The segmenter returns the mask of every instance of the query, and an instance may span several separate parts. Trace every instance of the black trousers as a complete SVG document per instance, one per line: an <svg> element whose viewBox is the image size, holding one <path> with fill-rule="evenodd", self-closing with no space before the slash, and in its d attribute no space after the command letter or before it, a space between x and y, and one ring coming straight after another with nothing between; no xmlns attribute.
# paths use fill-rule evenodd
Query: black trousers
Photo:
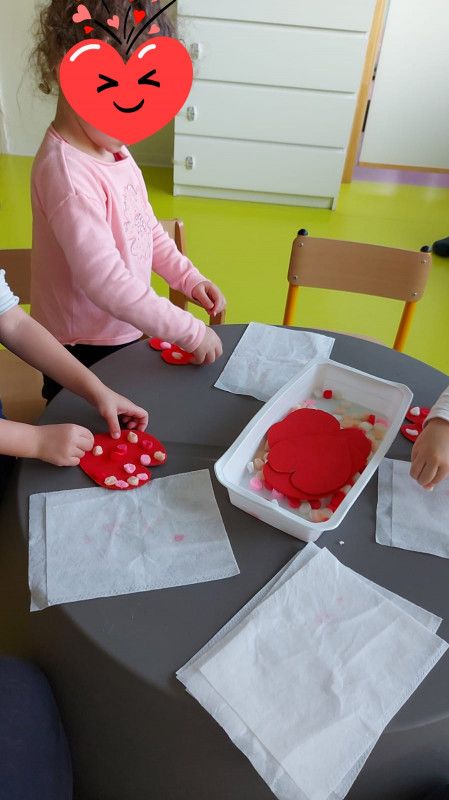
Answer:
<svg viewBox="0 0 449 800"><path fill-rule="evenodd" d="M11 657L0 657L0 800L73 800L73 786L70 754L58 710L50 687L44 675L38 668L19 659Z"/></svg>
<svg viewBox="0 0 449 800"><path fill-rule="evenodd" d="M135 343L134 341L123 345L107 346L101 346L78 344L73 346L69 345L65 346L68 351L83 364L87 367L91 367L95 363L115 352ZM43 377L43 383L42 396L49 402L56 396L63 387L58 383L44 374Z"/></svg>

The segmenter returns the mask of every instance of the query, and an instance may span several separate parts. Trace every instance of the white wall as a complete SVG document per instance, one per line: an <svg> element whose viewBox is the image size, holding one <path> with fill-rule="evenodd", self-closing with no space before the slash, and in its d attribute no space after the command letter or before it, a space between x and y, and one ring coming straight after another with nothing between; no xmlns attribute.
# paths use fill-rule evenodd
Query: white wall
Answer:
<svg viewBox="0 0 449 800"><path fill-rule="evenodd" d="M0 151L16 155L34 156L46 129L53 118L56 99L45 97L35 86L27 66L28 55L32 47L31 29L34 21L36 9L41 3L33 0L0 0L2 16L0 28L0 108L2 113L0 117ZM163 166L171 165L173 150L173 126L169 125L166 129L135 146L133 150L139 163Z"/></svg>
<svg viewBox="0 0 449 800"><path fill-rule="evenodd" d="M449 1L444 0L391 0L384 38L360 160L364 163L449 170L449 94L448 90L449 54L447 35L449 28Z"/></svg>

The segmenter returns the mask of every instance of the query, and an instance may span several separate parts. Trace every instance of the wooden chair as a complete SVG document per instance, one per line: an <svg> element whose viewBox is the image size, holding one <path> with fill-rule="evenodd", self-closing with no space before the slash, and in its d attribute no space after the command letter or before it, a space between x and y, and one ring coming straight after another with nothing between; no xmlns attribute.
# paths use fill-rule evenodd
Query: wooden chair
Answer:
<svg viewBox="0 0 449 800"><path fill-rule="evenodd" d="M184 224L181 220L177 219L160 221L164 229L175 242L178 249L183 255L187 255L186 242L186 238ZM182 293L170 288L169 294L169 298L172 303L183 310L188 310L189 299ZM226 310L214 317L209 317L209 323L211 326L225 323Z"/></svg>
<svg viewBox="0 0 449 800"><path fill-rule="evenodd" d="M33 423L38 419L45 407L45 402L41 396L42 382L42 377L41 373L7 350L1 350L0 355L0 395L6 416L13 420L28 423ZM21 303L30 304L31 258L31 251L27 249L19 250L0 250L0 268L5 268L7 280L14 294L18 295Z"/></svg>
<svg viewBox="0 0 449 800"><path fill-rule="evenodd" d="M289 286L283 324L292 326L300 287L310 287L360 293L399 300L405 303L393 348L402 352L410 330L417 303L423 296L430 271L432 261L430 247L423 247L421 252L417 252L345 241L322 239L309 237L307 231L301 229L293 243L288 276Z"/></svg>

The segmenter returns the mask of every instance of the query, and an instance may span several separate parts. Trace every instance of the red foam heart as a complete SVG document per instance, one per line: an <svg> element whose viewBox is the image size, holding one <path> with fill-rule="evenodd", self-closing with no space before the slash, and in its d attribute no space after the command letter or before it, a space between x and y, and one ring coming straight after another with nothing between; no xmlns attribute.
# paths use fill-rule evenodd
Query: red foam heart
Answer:
<svg viewBox="0 0 449 800"><path fill-rule="evenodd" d="M95 434L94 439L94 447L100 447L104 450L102 455L95 456L93 450L85 454L80 462L80 466L87 475L98 484L104 488L119 490L139 488L129 484L125 487L115 485L109 486L104 483L106 479L113 476L118 481L126 482L131 475L136 476L140 474L148 475L148 481L139 480L139 487L151 481L151 473L140 460L142 456L151 456L151 468L159 466L166 461L167 455L165 448L159 440L147 433L136 431L131 432L126 430L121 433L121 440L113 440L109 434ZM124 469L125 464L135 465L136 469L132 474ZM136 443L127 441L130 433L136 434L138 439ZM155 452L163 454L163 460L159 460L153 456Z"/></svg>
<svg viewBox="0 0 449 800"><path fill-rule="evenodd" d="M68 51L61 62L59 78L63 93L74 111L84 120L100 131L126 144L133 144L155 133L171 121L183 106L190 92L193 80L193 68L189 53L178 40L167 37L159 37L151 43L145 42L132 55L126 63L116 49L102 40L92 39L78 43ZM157 81L161 86L151 85L148 81ZM103 85L107 87L98 92Z"/></svg>
<svg viewBox="0 0 449 800"><path fill-rule="evenodd" d="M301 409L290 414L286 419L272 427L268 433L268 439L270 447L267 464L264 469L264 478L271 487L293 499L308 497L322 497L339 489L350 482L352 476L364 469L371 450L371 442L361 429L340 429L339 423L332 415L312 409Z"/></svg>
<svg viewBox="0 0 449 800"><path fill-rule="evenodd" d="M290 413L280 422L273 425L269 430L267 436L270 448L279 441L286 439L293 439L304 435L334 433L340 430L340 426L337 420L333 416L326 412L317 409L303 408Z"/></svg>
<svg viewBox="0 0 449 800"><path fill-rule="evenodd" d="M133 12L134 19L136 24L139 24L145 17L146 16L145 11L136 9Z"/></svg>
<svg viewBox="0 0 449 800"><path fill-rule="evenodd" d="M329 434L307 435L291 441L286 440L279 442L270 450L268 460L273 469L282 472L289 472L292 484L301 491L317 496L328 494L346 484L354 472L349 445L346 440L337 434Z"/></svg>
<svg viewBox="0 0 449 800"><path fill-rule="evenodd" d="M184 365L189 364L194 360L194 355L184 350L175 344L170 344L154 337L148 343L151 348L156 350L161 351L161 357L166 363L174 365Z"/></svg>

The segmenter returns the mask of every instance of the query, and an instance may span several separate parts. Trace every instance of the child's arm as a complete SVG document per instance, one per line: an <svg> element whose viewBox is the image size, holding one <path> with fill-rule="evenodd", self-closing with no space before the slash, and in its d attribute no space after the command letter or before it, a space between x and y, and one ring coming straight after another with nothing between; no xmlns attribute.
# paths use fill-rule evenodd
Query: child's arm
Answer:
<svg viewBox="0 0 449 800"><path fill-rule="evenodd" d="M202 343L206 334L206 327L203 322L170 303L168 299L159 297L149 285L149 280L143 280L128 269L117 247L112 230L106 218L103 204L96 200L77 194L68 196L53 215L50 221L55 236L67 259L74 281L94 304L116 318L126 322L149 335L177 342L189 352L194 352ZM86 319L86 335L89 334L89 319Z"/></svg>
<svg viewBox="0 0 449 800"><path fill-rule="evenodd" d="M188 258L180 253L175 243L157 220L152 209L149 204L153 239L153 271L162 276L170 286L192 299L207 311L209 315L215 316L226 308L226 301L220 289L200 273Z"/></svg>
<svg viewBox="0 0 449 800"><path fill-rule="evenodd" d="M449 387L441 396L432 409L427 419L424 429L415 442L412 452L412 462L410 474L415 479L424 487L430 490L449 475Z"/></svg>
<svg viewBox="0 0 449 800"><path fill-rule="evenodd" d="M70 354L41 325L27 315L18 306L0 316L0 340L12 351L29 363L95 406L107 422L111 435L117 438L120 434L120 424L118 418L119 414L124 424L129 428L145 429L148 423L148 413L108 388L92 373Z"/></svg>

